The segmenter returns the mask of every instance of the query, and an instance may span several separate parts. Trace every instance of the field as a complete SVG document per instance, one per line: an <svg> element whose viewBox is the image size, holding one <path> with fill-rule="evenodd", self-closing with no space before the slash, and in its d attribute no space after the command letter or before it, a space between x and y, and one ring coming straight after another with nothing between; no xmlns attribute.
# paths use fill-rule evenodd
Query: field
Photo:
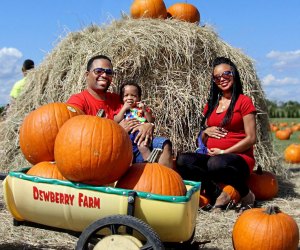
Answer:
<svg viewBox="0 0 300 250"><path fill-rule="evenodd" d="M1 220L0 225L0 249L11 249L15 250L20 249L73 249L77 238L66 233L28 227L14 227L12 223L12 218L6 209L3 200L2 184L0 187L0 216ZM275 138L273 132L274 141L273 145L278 153L280 162L282 160L282 167L286 169L287 178L279 177L279 193L276 198L270 201L257 203L260 206L265 206L272 204L279 206L282 211L292 216L300 227L300 164L288 164L284 162L283 157L284 150L290 143L300 143L300 130L293 133L290 140L282 141ZM209 249L213 250L224 249L232 249L231 236L233 226L238 216L236 212L232 210L223 213L217 214L206 212L199 210L197 221L197 226L192 249ZM286 122L290 123L292 122L299 123L300 119L278 119L271 121L275 123ZM300 249L300 242L297 248Z"/></svg>

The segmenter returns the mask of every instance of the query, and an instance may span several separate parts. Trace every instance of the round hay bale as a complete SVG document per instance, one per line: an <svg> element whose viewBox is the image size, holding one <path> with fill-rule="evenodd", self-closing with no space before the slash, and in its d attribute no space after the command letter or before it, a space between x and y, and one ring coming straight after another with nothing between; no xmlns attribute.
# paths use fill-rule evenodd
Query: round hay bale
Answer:
<svg viewBox="0 0 300 250"><path fill-rule="evenodd" d="M65 102L71 94L77 93L85 88L85 73L87 61L94 55L105 54L111 58L117 74L111 90L116 92L124 79L131 78L137 79L143 90L143 99L154 111L156 118L156 134L169 137L173 143L173 147L175 154L186 151L194 151L196 147L194 142L199 129L199 125L202 118L202 111L207 99L209 91L211 70L210 64L216 56L225 56L230 58L238 67L241 77L245 94L251 97L258 111L257 118L258 141L255 147L255 156L258 164L267 170L280 171L277 159L273 151L268 131L269 125L265 97L253 64L252 60L238 49L232 47L222 40L218 36L211 27L203 27L193 24L176 20L139 19L124 18L103 26L92 25L80 31L67 34L46 57L40 65L28 74L27 85L19 99L11 106L5 121L0 132L0 165L2 170L17 169L27 165L19 150L18 133L19 127L25 115L32 110L46 103L53 102Z"/></svg>

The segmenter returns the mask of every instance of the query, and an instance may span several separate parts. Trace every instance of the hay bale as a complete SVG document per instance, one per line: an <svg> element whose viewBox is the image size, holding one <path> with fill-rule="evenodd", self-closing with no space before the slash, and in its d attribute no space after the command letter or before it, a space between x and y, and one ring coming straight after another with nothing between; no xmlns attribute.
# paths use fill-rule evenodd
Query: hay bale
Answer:
<svg viewBox="0 0 300 250"><path fill-rule="evenodd" d="M222 41L211 27L202 27L189 23L176 20L134 19L125 17L121 20L115 21L108 25L100 26L92 25L79 32L70 33L58 43L54 49L36 69L29 73L26 88L16 103L10 107L10 111L0 133L0 165L2 170L17 169L27 165L18 147L18 133L19 127L25 115L32 110L46 103L59 101L63 102L67 100L71 94L81 91L85 88L84 72L89 58L98 54L105 54L113 60L114 67L117 73L112 91L116 91L125 78L137 78L143 90L143 100L152 107L157 118L156 134L169 137L173 143L175 153L195 150L195 138L199 130L199 125L202 118L201 113L208 96L209 90L211 69L210 65L215 56L225 56L230 58L237 64L244 86L244 92L251 97L258 111L257 119L258 123L258 140L255 151L257 163L262 165L267 170L279 171L268 133L269 124L265 99L260 83L253 65L253 61L239 50Z"/></svg>

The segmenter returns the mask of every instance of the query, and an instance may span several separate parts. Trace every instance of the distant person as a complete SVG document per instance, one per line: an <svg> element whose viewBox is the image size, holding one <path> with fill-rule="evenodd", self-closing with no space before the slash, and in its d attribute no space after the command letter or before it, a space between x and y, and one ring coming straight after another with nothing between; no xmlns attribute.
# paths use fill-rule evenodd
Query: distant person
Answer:
<svg viewBox="0 0 300 250"><path fill-rule="evenodd" d="M34 61L30 59L26 59L23 63L22 69L23 77L23 78L15 83L10 93L10 98L11 96L12 101L15 101L19 96L21 92L25 85L26 77L28 71L34 68Z"/></svg>

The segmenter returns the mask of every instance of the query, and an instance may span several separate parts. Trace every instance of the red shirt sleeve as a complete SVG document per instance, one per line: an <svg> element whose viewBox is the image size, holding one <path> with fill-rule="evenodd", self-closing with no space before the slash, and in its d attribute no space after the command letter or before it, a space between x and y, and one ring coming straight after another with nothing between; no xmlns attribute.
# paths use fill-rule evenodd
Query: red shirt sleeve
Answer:
<svg viewBox="0 0 300 250"><path fill-rule="evenodd" d="M248 114L257 112L256 111L256 109L253 103L251 98L247 96L245 96L243 95L241 99L241 114L242 116L246 116Z"/></svg>
<svg viewBox="0 0 300 250"><path fill-rule="evenodd" d="M81 96L77 94L75 94L71 96L67 101L67 103L73 105L77 107L83 111L85 112L84 108L84 104L85 102L83 98L81 98Z"/></svg>

